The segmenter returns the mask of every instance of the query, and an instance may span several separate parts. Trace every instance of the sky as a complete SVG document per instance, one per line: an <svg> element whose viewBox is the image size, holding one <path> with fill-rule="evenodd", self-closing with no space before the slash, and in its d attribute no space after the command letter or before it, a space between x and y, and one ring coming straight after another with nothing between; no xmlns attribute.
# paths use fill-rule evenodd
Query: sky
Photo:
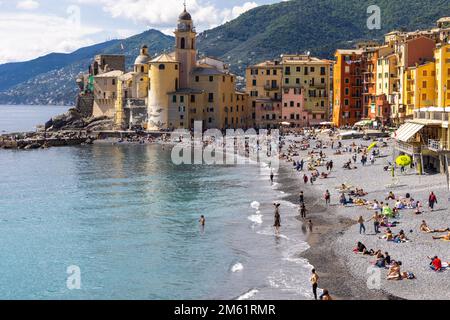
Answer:
<svg viewBox="0 0 450 320"><path fill-rule="evenodd" d="M0 64L9 62L26 61L53 52L71 52L79 48L113 39L125 38L152 28L171 34L175 27L178 15L183 11L183 0L0 0ZM282 1L281 0L186 0L187 9L191 13L198 32L203 31L222 24L259 5L269 4Z"/></svg>

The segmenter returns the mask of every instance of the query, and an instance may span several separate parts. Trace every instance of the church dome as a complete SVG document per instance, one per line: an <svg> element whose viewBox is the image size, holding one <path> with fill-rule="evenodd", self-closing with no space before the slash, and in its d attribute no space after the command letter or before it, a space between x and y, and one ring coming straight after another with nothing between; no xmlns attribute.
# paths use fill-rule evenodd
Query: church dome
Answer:
<svg viewBox="0 0 450 320"><path fill-rule="evenodd" d="M190 13L187 12L186 9L179 15L179 19L182 20L192 20Z"/></svg>
<svg viewBox="0 0 450 320"><path fill-rule="evenodd" d="M134 63L135 65L144 64L148 64L151 60L150 56L146 55L141 55L143 54L139 55L136 59Z"/></svg>
<svg viewBox="0 0 450 320"><path fill-rule="evenodd" d="M141 47L140 54L136 59L134 64L136 65L143 64L148 64L151 60L150 56L148 54L148 46L145 45Z"/></svg>

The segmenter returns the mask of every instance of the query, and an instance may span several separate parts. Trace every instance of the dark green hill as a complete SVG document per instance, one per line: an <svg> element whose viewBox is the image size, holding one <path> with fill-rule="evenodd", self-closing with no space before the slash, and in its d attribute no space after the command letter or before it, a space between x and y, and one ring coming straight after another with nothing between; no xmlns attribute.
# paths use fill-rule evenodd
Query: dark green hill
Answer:
<svg viewBox="0 0 450 320"><path fill-rule="evenodd" d="M233 71L242 75L247 65L274 58L283 53L302 53L310 50L312 55L324 58L332 58L334 51L338 48L349 48L354 46L356 42L363 40L382 39L384 34L395 29L413 30L431 28L440 17L450 16L450 5L448 0L369 0L293 0L275 4L258 7L243 14L236 19L216 28L200 33L198 39L198 46L200 53L220 58L230 64ZM155 30L150 30L140 34L123 40L78 50L81 55L56 56L56 63L52 55L28 62L0 66L0 103L23 104L73 104L76 93L75 78L79 72L85 71L93 55L101 53L125 54L127 58L127 66L130 67L139 51L139 47L143 44L149 45L151 54L172 50L174 41L172 37ZM366 23L369 16L366 9L375 2L381 9L381 30L369 30ZM123 51L120 43L124 45Z"/></svg>
<svg viewBox="0 0 450 320"><path fill-rule="evenodd" d="M256 8L243 14L236 19L214 29L206 31L199 35L199 49L207 54L222 58L229 63L235 72L242 72L245 66L259 61L276 57L283 53L302 53L309 50L313 55L325 58L332 58L334 51L339 47L345 48L352 47L358 40L381 39L384 34L395 29L414 30L433 27L438 19L443 16L450 16L450 5L448 0L380 0L376 1L356 0L293 0L272 5L262 6ZM367 25L368 14L366 9L375 3L381 8L381 30L368 30Z"/></svg>

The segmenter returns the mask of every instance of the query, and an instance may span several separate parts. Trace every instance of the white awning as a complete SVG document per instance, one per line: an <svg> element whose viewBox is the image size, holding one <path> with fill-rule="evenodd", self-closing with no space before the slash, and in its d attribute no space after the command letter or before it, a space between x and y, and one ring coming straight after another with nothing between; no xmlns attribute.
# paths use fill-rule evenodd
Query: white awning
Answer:
<svg viewBox="0 0 450 320"><path fill-rule="evenodd" d="M394 138L399 141L406 142L411 138L425 126L421 124L411 123L407 123L403 125L394 133Z"/></svg>

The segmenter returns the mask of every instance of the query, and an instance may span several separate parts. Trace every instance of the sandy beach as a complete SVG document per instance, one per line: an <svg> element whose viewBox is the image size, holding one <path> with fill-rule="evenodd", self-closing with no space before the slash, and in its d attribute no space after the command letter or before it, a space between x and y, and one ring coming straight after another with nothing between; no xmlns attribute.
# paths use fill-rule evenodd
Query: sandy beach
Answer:
<svg viewBox="0 0 450 320"><path fill-rule="evenodd" d="M279 173L280 188L290 196L286 199L298 205L298 193L304 190L306 206L309 211L306 220L312 220L315 227L308 240L311 248L302 254L316 269L320 276L319 288L327 288L336 299L378 300L383 299L450 299L450 279L447 275L450 270L436 273L430 269L428 256L439 256L444 263L450 261L450 242L432 239L432 235L445 235L445 233L431 234L420 233L419 227L423 219L433 229L450 227L450 219L448 215L448 192L445 175L416 175L413 169L409 169L403 174L396 172L397 179L394 187L390 186L393 182L391 174L383 169L392 159L392 149L389 142L389 147L380 148L380 155L376 160L374 165L368 164L362 166L359 154L355 170L346 170L341 167L352 157L353 153L345 152L341 155L334 155L330 147L321 150L327 155L327 161L333 160L334 167L328 179L317 179L313 185L304 183L302 178L305 172L310 177L310 171L296 171L291 162L283 161ZM397 227L391 228L395 235L402 229L410 241L405 243L395 243L380 239L386 228L381 228L381 234L375 235L373 222L366 222L366 234L359 235L358 217L362 216L367 221L375 212L363 206L348 205L344 207L339 202L340 192L336 189L343 183L364 189L369 194L362 198L368 201L376 200L388 202L392 209L395 201L385 201L389 191L393 191L396 197L405 197L406 193L410 193L411 197L422 202L424 207L424 214L416 215L413 209L400 210ZM369 249L387 251L394 260L402 262L402 271L413 272L417 279L412 280L390 281L386 280L388 270L373 267L376 257L365 256L352 252L359 240ZM437 195L438 203L433 213L428 208L428 195L432 190ZM373 277L373 270L379 273L380 284L375 289L370 288L367 284ZM342 141L343 147L353 144L367 146L372 142L360 140ZM295 151L299 153L293 160L304 159L307 168L308 151ZM323 195L327 189L331 194L331 204L326 207ZM286 136L286 147L300 139ZM326 167L318 167L319 172L326 172ZM327 141L329 137L319 136L323 141Z"/></svg>

